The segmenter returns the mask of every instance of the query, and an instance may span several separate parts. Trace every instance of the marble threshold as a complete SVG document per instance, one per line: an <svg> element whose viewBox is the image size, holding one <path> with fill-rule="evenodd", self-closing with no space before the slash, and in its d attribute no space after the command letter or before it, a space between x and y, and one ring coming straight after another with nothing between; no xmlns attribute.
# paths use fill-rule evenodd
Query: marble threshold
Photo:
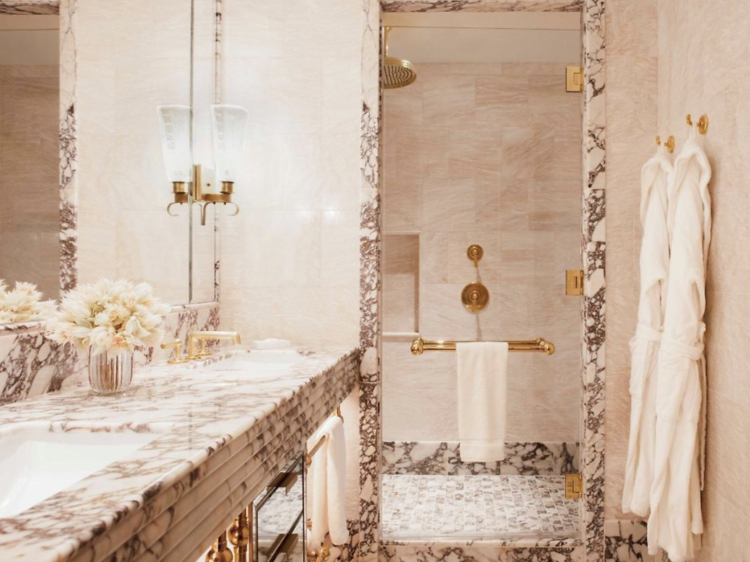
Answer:
<svg viewBox="0 0 750 562"><path fill-rule="evenodd" d="M0 559L32 559L38 562L98 562L107 558L124 562L160 560L178 562L194 562L243 507L249 504L278 469L302 451L305 441L355 386L359 367L359 350L350 348L326 348L302 352L306 359L281 370L245 377L230 369L156 365L137 370L133 386L120 396L94 396L87 386L71 388L0 408L0 436L21 426L42 427L54 432L97 431L155 433L157 437L127 457L112 464L14 517L0 519Z"/></svg>

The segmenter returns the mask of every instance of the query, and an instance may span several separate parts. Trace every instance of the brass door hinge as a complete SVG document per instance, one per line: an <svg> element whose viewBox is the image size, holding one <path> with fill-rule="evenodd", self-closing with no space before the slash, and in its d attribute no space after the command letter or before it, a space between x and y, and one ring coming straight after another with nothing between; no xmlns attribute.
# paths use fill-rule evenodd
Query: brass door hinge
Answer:
<svg viewBox="0 0 750 562"><path fill-rule="evenodd" d="M566 270L566 295L573 296L579 296L583 294L583 282L584 284L583 270Z"/></svg>
<svg viewBox="0 0 750 562"><path fill-rule="evenodd" d="M566 92L583 92L583 74L582 67L578 66L566 66Z"/></svg>
<svg viewBox="0 0 750 562"><path fill-rule="evenodd" d="M565 498L571 500L581 499L583 490L582 475L579 473L570 473L565 475Z"/></svg>

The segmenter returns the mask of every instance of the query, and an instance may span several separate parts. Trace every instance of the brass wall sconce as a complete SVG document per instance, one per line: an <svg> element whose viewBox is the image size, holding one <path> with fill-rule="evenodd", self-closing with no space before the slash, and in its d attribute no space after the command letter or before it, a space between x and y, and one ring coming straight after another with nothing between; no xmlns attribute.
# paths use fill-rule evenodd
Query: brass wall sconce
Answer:
<svg viewBox="0 0 750 562"><path fill-rule="evenodd" d="M489 290L478 279L476 282L470 283L463 288L461 295L461 301L465 308L473 313L478 313L486 307L490 299ZM478 265L483 256L483 248L476 244L468 246L467 252L467 256L473 263L478 275Z"/></svg>
<svg viewBox="0 0 750 562"><path fill-rule="evenodd" d="M173 182L173 191L174 201L168 204L167 209L167 213L171 216L178 216L171 211L172 206L191 202L200 205L201 209L201 225L206 225L206 213L208 205L214 204L233 205L236 210L228 216L236 216L239 212L239 206L232 200L233 186L233 182L222 182L220 191L218 193L210 190L211 186L210 181L204 183L204 180L201 165L194 165L193 180L190 182ZM209 189L204 190L204 186Z"/></svg>
<svg viewBox="0 0 750 562"><path fill-rule="evenodd" d="M239 175L249 114L246 109L238 106L222 105L212 105L210 109L215 166L215 170L193 163L191 131L192 111L191 106L165 105L156 108L159 119L163 156L168 178L172 185L173 201L167 205L167 213L171 216L175 216L171 210L174 205L198 203L201 208L201 225L206 225L206 213L208 205L234 205L235 211L228 216L236 216L239 212L239 206L232 201L234 185ZM219 191L214 190L212 183L220 186Z"/></svg>

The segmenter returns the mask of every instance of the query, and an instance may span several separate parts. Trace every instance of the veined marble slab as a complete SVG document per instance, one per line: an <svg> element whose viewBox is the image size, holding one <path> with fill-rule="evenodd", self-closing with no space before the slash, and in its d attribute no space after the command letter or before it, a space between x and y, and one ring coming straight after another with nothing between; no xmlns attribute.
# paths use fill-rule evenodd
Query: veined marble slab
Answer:
<svg viewBox="0 0 750 562"><path fill-rule="evenodd" d="M428 441L410 442L383 442L383 474L435 474L456 475L460 474L549 475L560 475L579 471L579 443L506 442L506 457L503 461L483 463L462 461L460 457L460 444L456 442L432 442Z"/></svg>
<svg viewBox="0 0 750 562"><path fill-rule="evenodd" d="M112 464L13 518L0 519L0 560L84 561L97 562L108 557L123 562L155 559L193 562L286 461L299 453L306 439L355 386L359 365L358 349L330 348L304 352L306 359L286 369L240 381L236 371L156 365L136 372L133 387L119 396L94 396L87 387L72 388L0 408L0 439L12 423L44 424L53 431L91 431L93 427L115 431L156 432L158 437L125 459Z"/></svg>

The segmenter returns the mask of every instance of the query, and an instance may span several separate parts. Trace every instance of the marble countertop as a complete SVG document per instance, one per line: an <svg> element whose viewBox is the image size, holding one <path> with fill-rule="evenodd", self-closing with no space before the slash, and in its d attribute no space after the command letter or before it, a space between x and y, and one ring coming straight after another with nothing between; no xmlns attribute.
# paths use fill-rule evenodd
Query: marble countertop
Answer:
<svg viewBox="0 0 750 562"><path fill-rule="evenodd" d="M240 371L209 365L154 366L137 370L132 387L122 394L108 397L93 395L87 385L0 407L0 439L23 424L59 432L94 431L155 433L155 439L125 458L110 465L14 517L0 519L0 560L69 561L97 562L106 558L126 562L145 560L196 561L205 547L260 490L272 474L301 450L301 445L355 386L360 354L352 348L330 348L299 352L305 359L291 366L243 378Z"/></svg>

